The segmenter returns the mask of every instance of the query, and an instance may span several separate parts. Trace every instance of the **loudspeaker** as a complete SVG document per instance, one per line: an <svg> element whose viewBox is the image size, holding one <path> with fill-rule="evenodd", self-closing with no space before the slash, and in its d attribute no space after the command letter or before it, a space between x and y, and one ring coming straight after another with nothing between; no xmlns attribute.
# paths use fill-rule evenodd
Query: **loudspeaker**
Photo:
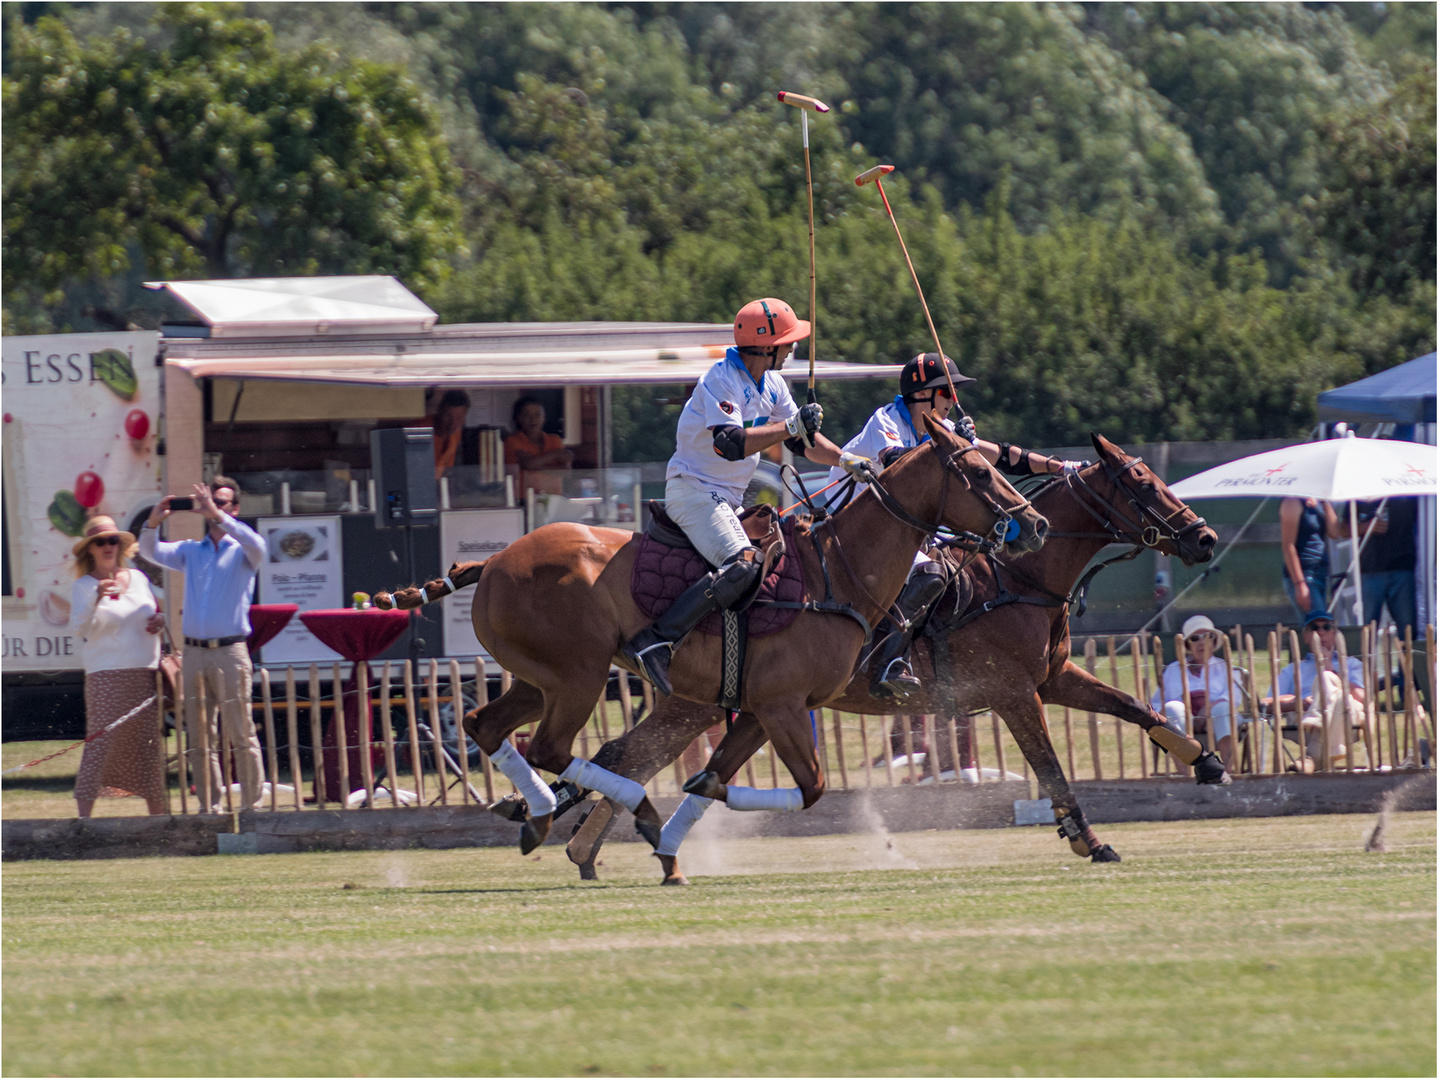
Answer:
<svg viewBox="0 0 1439 1080"><path fill-rule="evenodd" d="M376 490L375 525L381 529L414 525L434 525L438 517L438 486L436 481L432 428L375 428L370 437L373 476Z"/></svg>

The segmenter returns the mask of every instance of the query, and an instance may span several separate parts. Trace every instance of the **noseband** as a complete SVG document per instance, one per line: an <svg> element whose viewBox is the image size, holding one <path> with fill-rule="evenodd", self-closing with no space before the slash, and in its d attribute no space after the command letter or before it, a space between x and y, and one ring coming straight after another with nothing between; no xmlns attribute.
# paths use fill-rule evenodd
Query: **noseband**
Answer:
<svg viewBox="0 0 1439 1080"><path fill-rule="evenodd" d="M1205 519L1196 515L1193 521L1180 527L1174 525L1173 518L1189 509L1182 506L1167 517L1161 514L1130 485L1126 475L1143 461L1141 457L1135 457L1118 466L1104 463L1106 479L1120 492L1135 514L1129 516L1120 507L1120 499L1106 499L1078 472L1064 478L1079 505L1102 526L1104 533L1050 532L1051 537L1103 539L1155 548L1168 539L1178 547L1188 536L1207 526Z"/></svg>
<svg viewBox="0 0 1439 1080"><path fill-rule="evenodd" d="M964 532L958 533L959 539L993 550L1003 543L1014 514L1030 508L1032 504L1030 499L1022 498L1019 504L1007 508L1001 505L988 489L976 487L959 466L958 462L967 455L980 453L976 447L958 450L948 455L942 454L936 442L931 438L930 443L943 465L943 478L935 522L927 522L908 512L885 487L877 476L869 484L886 510L895 518L926 535L932 535L941 527L951 476L957 477L970 492L998 519L992 529L992 538L986 538L973 533Z"/></svg>

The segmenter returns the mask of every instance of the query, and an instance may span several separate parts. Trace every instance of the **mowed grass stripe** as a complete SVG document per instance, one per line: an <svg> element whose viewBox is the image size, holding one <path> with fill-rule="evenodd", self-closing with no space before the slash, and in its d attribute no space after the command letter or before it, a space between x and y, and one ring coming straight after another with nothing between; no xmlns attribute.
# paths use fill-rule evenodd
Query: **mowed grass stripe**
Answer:
<svg viewBox="0 0 1439 1080"><path fill-rule="evenodd" d="M1385 855L1361 851L1373 816L1105 826L1127 862L1097 867L1071 857L1048 829L906 834L885 841L883 857L870 837L732 841L706 857L745 874L704 877L690 890L658 889L654 865L637 844L607 848L602 883L580 885L561 854L546 850L538 861L495 850L14 864L5 867L4 1075L874 1074L1434 1075L1435 815L1393 815ZM916 870L860 870L899 852Z"/></svg>

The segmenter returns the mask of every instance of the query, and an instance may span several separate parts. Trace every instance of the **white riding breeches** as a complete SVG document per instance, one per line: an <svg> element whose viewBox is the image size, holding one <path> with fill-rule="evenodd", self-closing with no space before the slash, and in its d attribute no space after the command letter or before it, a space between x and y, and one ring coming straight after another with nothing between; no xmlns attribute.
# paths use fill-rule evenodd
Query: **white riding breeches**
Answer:
<svg viewBox="0 0 1439 1080"><path fill-rule="evenodd" d="M709 490L684 477L673 477L666 481L666 513L681 528L701 555L714 566L721 566L734 555L752 546L737 516L736 510L720 493Z"/></svg>

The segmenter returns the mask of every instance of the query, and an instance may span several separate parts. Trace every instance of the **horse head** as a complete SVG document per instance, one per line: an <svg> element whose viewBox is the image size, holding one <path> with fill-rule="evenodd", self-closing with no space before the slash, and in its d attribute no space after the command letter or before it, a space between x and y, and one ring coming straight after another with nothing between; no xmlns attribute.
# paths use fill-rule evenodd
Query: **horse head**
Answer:
<svg viewBox="0 0 1439 1080"><path fill-rule="evenodd" d="M1186 566L1210 561L1218 538L1216 532L1169 489L1165 483L1138 457L1130 457L1118 446L1097 433L1092 433L1091 438L1100 460L1071 478L1096 498L1080 500L1092 516L1096 517L1118 542L1137 544L1156 549L1166 555L1180 557ZM1090 501L1104 504L1090 506Z"/></svg>
<svg viewBox="0 0 1439 1080"><path fill-rule="evenodd" d="M1015 552L1035 551L1042 547L1049 530L1048 521L982 455L972 444L943 425L935 423L926 415L923 422L932 440L930 447L921 446L907 456L935 471L936 483L932 490L936 503L932 512L941 524L957 532L967 532L1004 537L1012 518L1019 526L1018 535L1006 543ZM968 500L949 495L950 483L955 480L975 498Z"/></svg>

